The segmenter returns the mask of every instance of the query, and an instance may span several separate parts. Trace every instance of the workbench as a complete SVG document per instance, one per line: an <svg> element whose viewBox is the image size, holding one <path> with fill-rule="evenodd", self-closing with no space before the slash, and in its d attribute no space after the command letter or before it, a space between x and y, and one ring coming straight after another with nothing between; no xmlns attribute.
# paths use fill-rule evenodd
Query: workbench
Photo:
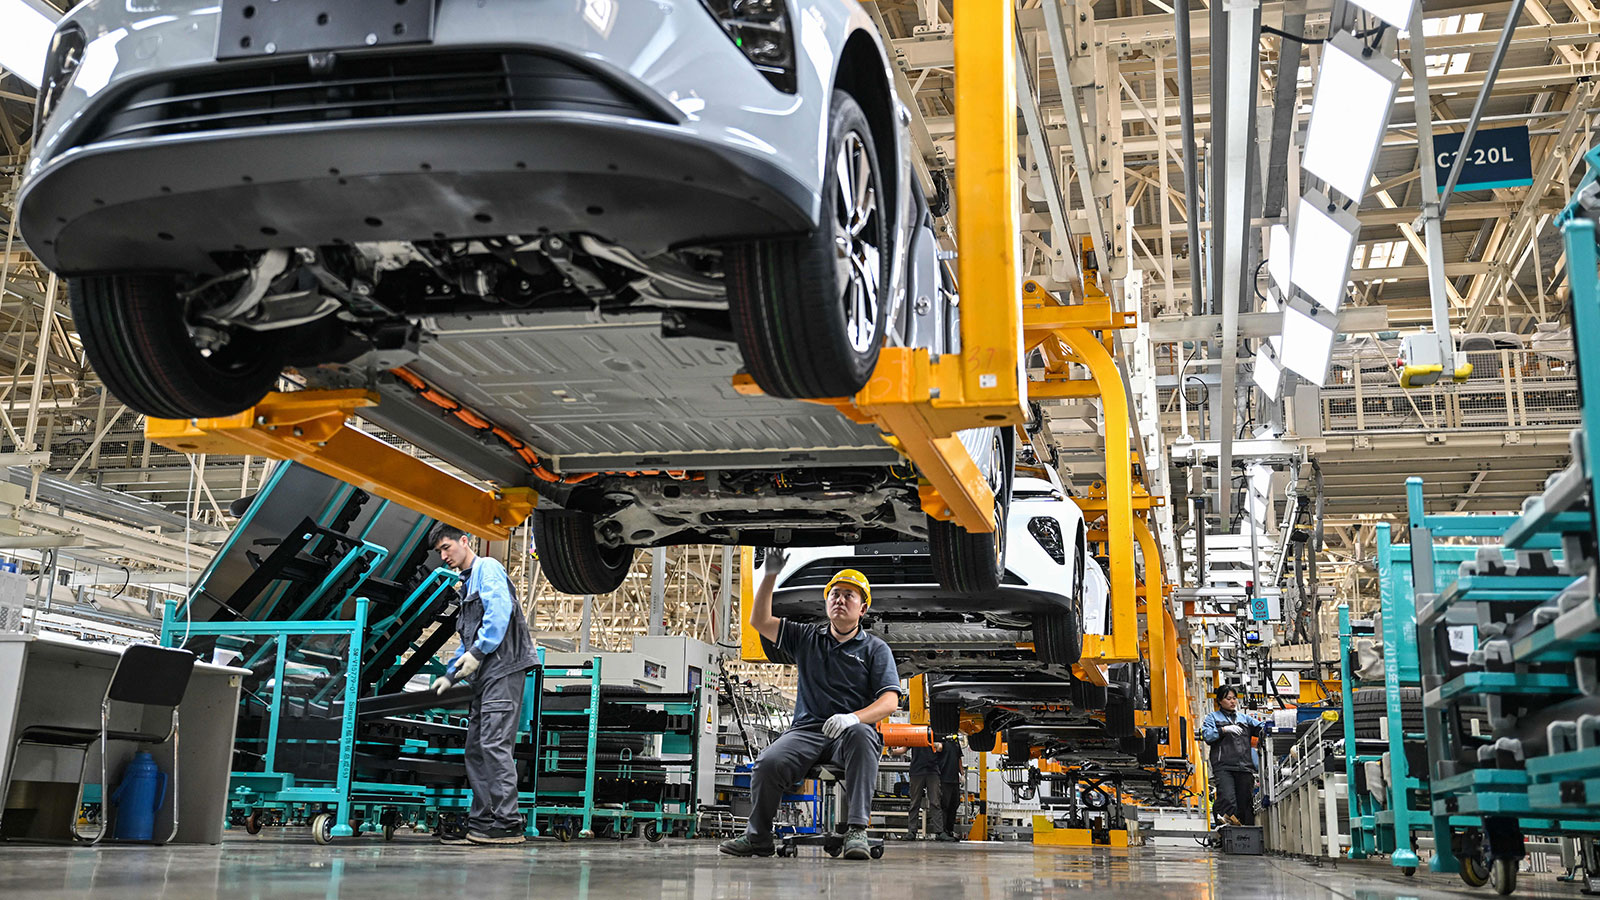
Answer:
<svg viewBox="0 0 1600 900"><path fill-rule="evenodd" d="M48 724L99 729L101 703L123 647L109 644L82 642L55 636L0 631L0 774L14 762L10 757L16 736L29 725ZM179 711L179 785L180 826L175 842L219 844L222 836L241 680L246 669L197 662ZM71 749L26 745L19 750L5 817L6 832L30 839L69 840L81 753ZM157 746L112 743L107 764L108 791L114 791L127 762L138 749L150 749L162 771L172 775L174 743ZM146 709L142 727L138 719L142 708L115 704L111 728L165 732L166 712ZM98 741L91 747L84 774L87 784L96 784L100 773ZM172 826L172 803L164 803L155 824L156 836L168 835Z"/></svg>

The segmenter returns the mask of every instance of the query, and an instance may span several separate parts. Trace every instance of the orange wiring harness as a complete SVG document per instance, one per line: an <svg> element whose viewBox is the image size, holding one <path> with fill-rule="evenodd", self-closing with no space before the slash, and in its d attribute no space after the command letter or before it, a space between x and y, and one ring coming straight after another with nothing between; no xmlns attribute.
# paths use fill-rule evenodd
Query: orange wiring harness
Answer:
<svg viewBox="0 0 1600 900"><path fill-rule="evenodd" d="M665 474L678 480L703 480L704 476L698 473L691 475L683 470L651 470L620 472L591 472L564 477L547 469L536 453L525 443L508 432L429 384L414 373L404 368L389 370L420 397L441 408L476 432L491 434L511 449L527 463L535 477L544 482L571 485L579 484L603 474L616 474L632 476Z"/></svg>

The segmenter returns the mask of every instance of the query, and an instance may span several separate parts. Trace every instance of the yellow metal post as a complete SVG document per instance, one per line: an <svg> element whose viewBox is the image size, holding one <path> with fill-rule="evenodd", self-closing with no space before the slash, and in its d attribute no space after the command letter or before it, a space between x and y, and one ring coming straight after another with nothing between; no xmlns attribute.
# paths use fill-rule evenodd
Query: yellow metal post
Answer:
<svg viewBox="0 0 1600 900"><path fill-rule="evenodd" d="M291 460L489 540L503 540L533 512L538 496L531 488L518 487L492 491L467 482L347 424L356 409L376 405L378 395L361 390L331 390L267 394L255 407L233 416L186 420L146 419L146 439L180 452L263 456L283 460Z"/></svg>
<svg viewBox="0 0 1600 900"><path fill-rule="evenodd" d="M1168 701L1168 669L1176 665L1176 647L1168 644L1165 625L1165 596L1159 548L1146 517L1135 518L1134 529L1144 559L1144 581L1145 629L1149 637L1150 721L1158 727L1171 726Z"/></svg>
<svg viewBox="0 0 1600 900"><path fill-rule="evenodd" d="M929 711L929 696L927 692L926 674L919 674L908 679L909 691L908 709L909 713L909 722L914 725L928 725L932 723Z"/></svg>
<svg viewBox="0 0 1600 900"><path fill-rule="evenodd" d="M1109 656L1119 659L1137 659L1138 648L1132 496L1133 486L1131 467L1132 448L1129 433L1129 410L1120 374L1113 359L1091 332L1081 328L1067 328L1058 332L1078 359L1087 366L1100 391L1104 428L1106 471L1106 490L1107 554L1110 565L1109 580L1111 608Z"/></svg>
<svg viewBox="0 0 1600 900"><path fill-rule="evenodd" d="M961 385L966 402L1015 409L1020 417L1025 403L1020 320L1020 199L1017 177L1017 142L1014 4L983 0L954 0L955 20L961 22L953 37L955 66L962 75L956 80L955 127L956 153L960 160L955 181L960 287L966 313L961 318Z"/></svg>
<svg viewBox="0 0 1600 900"><path fill-rule="evenodd" d="M741 660L756 662L768 662L758 633L748 626L750 608L753 602L754 584L754 549L748 546L740 548L740 589L738 611L740 626Z"/></svg>

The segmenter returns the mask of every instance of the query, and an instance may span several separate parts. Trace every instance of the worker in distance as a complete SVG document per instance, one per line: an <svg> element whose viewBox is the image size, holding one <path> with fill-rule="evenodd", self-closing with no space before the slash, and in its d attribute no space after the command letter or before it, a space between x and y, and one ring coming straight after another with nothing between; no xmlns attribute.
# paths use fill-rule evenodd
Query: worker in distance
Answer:
<svg viewBox="0 0 1600 900"><path fill-rule="evenodd" d="M1229 825L1253 826L1255 811L1254 793L1256 769L1251 739L1265 733L1266 723L1238 710L1238 693L1236 688L1225 684L1215 691L1217 709L1207 715L1200 727L1201 738L1210 746L1209 759L1216 790L1215 812Z"/></svg>
<svg viewBox="0 0 1600 900"><path fill-rule="evenodd" d="M722 853L741 857L773 855L772 819L783 797L813 766L828 760L843 766L847 829L841 853L845 859L864 860L871 856L866 834L883 745L876 725L898 709L902 690L894 658L886 642L862 630L862 619L872 604L869 580L859 571L845 568L834 575L823 590L827 621L809 626L772 615L773 592L777 576L787 559L786 551L767 550L763 575L754 595L748 625L759 634L768 660L797 666L796 703L792 725L760 754L751 776L751 808L745 835L721 843Z"/></svg>
<svg viewBox="0 0 1600 900"><path fill-rule="evenodd" d="M440 834L442 843L488 845L520 844L525 841L524 824L518 810L518 775L513 754L527 671L538 663L534 643L504 567L497 559L477 556L463 530L441 523L430 532L430 544L445 564L462 576L456 626L460 645L446 667L446 673L433 680L432 689L439 694L458 681L468 681L473 687L465 745L466 776L472 795L465 834Z"/></svg>

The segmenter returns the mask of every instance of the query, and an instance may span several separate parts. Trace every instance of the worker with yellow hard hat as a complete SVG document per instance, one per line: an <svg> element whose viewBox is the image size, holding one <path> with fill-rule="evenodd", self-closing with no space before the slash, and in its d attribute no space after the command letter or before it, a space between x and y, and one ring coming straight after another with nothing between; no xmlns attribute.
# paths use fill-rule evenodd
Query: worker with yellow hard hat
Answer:
<svg viewBox="0 0 1600 900"><path fill-rule="evenodd" d="M847 829L841 854L845 859L864 860L871 856L866 834L883 742L875 726L899 708L901 687L896 663L886 642L862 630L862 617L871 606L871 586L864 573L848 568L833 574L823 591L826 621L809 625L772 615L773 590L787 553L769 549L751 607L749 626L760 634L768 660L798 667L794 723L759 755L751 776L751 808L744 836L722 842L719 850L733 856L770 856L775 852L771 822L785 792L818 763L830 761L843 766Z"/></svg>

